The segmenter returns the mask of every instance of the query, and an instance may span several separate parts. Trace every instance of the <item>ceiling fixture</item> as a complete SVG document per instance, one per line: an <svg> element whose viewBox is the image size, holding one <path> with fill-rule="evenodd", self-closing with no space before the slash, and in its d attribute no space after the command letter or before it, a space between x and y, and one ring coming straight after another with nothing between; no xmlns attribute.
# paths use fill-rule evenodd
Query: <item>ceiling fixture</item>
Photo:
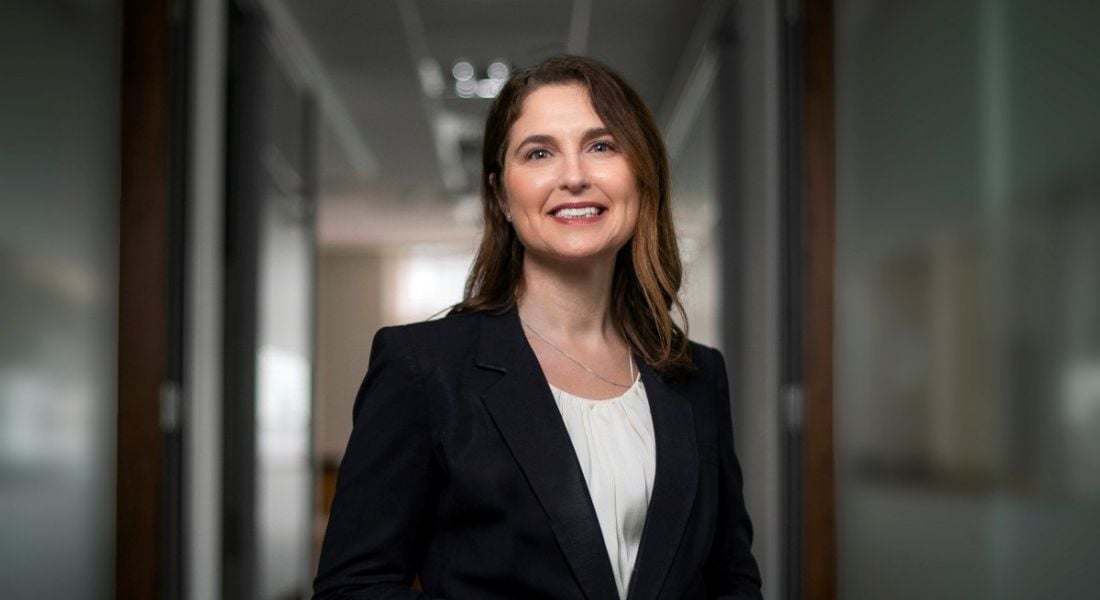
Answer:
<svg viewBox="0 0 1100 600"><path fill-rule="evenodd" d="M507 79L511 68L501 59L493 60L484 71L484 77L478 77L478 71L472 62L463 59L455 62L452 67L451 72L454 79L454 87L456 95L461 98L475 98L491 99L497 96Z"/></svg>
<svg viewBox="0 0 1100 600"><path fill-rule="evenodd" d="M472 64L466 61L457 61L452 68L452 75L456 81L464 81L472 79L475 75L475 70Z"/></svg>

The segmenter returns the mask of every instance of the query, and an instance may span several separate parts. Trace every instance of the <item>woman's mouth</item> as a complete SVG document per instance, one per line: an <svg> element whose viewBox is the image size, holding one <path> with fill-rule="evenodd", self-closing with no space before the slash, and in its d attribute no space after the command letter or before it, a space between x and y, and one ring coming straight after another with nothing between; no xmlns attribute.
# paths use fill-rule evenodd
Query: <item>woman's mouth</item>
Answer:
<svg viewBox="0 0 1100 600"><path fill-rule="evenodd" d="M565 219L581 219L595 217L602 213L604 209L594 206L589 206L585 207L563 207L551 213L554 217Z"/></svg>

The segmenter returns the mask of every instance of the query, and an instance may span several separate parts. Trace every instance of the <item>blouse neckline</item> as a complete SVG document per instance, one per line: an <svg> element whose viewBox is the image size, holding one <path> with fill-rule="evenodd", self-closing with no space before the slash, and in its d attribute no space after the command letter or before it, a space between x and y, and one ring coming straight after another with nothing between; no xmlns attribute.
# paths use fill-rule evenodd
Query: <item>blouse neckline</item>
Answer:
<svg viewBox="0 0 1100 600"><path fill-rule="evenodd" d="M592 399L574 394L548 383L551 390L558 394L589 404L615 404L633 393L641 381L641 374L639 372L631 386L618 395L610 398L602 399Z"/></svg>

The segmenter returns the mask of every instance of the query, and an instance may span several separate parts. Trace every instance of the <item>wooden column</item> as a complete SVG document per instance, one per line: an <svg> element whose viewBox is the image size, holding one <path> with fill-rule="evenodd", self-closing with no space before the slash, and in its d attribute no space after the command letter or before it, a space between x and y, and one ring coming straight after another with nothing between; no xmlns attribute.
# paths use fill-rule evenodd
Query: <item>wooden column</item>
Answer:
<svg viewBox="0 0 1100 600"><path fill-rule="evenodd" d="M167 0L124 0L123 5L121 113L121 162L117 452L117 501L116 598L148 600L159 596L161 546L158 515L163 453L160 424L159 391L168 363L168 235L169 201L168 176L169 121L168 16Z"/></svg>
<svg viewBox="0 0 1100 600"><path fill-rule="evenodd" d="M833 373L835 206L835 111L833 57L833 0L803 0L805 42L804 96L806 277L805 334L804 340L805 408L803 491L803 589L806 600L834 600L837 596L836 506L834 444Z"/></svg>

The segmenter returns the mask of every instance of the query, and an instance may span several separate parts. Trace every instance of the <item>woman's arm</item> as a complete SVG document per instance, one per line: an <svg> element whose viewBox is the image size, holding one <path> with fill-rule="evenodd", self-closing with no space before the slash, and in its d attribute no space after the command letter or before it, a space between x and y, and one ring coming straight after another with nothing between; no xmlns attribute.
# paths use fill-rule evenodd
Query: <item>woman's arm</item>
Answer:
<svg viewBox="0 0 1100 600"><path fill-rule="evenodd" d="M337 487L323 544L314 591L314 599L372 598L407 599L424 597L409 588L422 560L431 531L435 479L430 418L422 375L410 353L403 346L399 329L383 328L374 337L368 369L353 407L353 430L339 470Z"/></svg>
<svg viewBox="0 0 1100 600"><path fill-rule="evenodd" d="M712 353L716 384L717 414L719 418L719 512L711 553L704 568L704 574L708 597L733 600L753 600L762 598L760 576L757 564L751 552L752 526L744 504L742 492L742 474L734 449L728 382L724 361L720 352L715 349Z"/></svg>

